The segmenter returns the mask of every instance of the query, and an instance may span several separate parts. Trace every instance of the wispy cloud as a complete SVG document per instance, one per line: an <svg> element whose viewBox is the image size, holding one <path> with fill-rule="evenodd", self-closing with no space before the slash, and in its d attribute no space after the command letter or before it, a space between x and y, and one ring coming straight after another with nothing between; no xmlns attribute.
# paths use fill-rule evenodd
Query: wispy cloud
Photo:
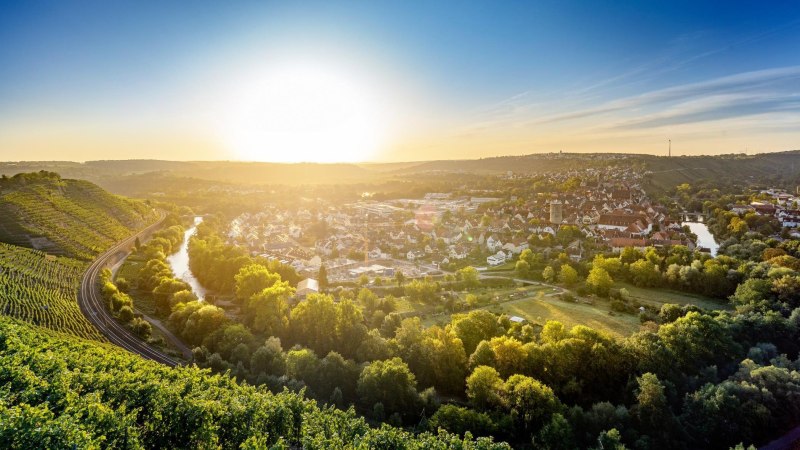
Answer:
<svg viewBox="0 0 800 450"><path fill-rule="evenodd" d="M698 48L700 42L708 42L711 33L703 30L678 36L660 55L631 67L619 73L594 81L590 78L577 82L574 89L566 89L554 96L532 89L470 112L467 126L461 132L478 132L502 128L529 129L533 132L567 128L576 133L605 129L618 131L635 128L642 129L687 123L691 121L706 121L772 112L797 111L797 96L800 91L800 66L790 66L751 71L656 89L646 90L645 86L659 83L663 85L668 74L685 70L704 59L772 38L781 33L800 26L800 20L796 20L720 45ZM641 93L629 95L637 87Z"/></svg>
<svg viewBox="0 0 800 450"><path fill-rule="evenodd" d="M725 119L774 112L800 111L800 97L795 95L786 96L782 94L766 95L728 94L709 96L671 106L662 111L637 118L611 128L620 130L631 129L643 129Z"/></svg>
<svg viewBox="0 0 800 450"><path fill-rule="evenodd" d="M555 101L525 102L531 94L505 101L502 106L513 106L494 115L472 123L468 128L472 132L496 128L529 128L532 132L557 128L571 128L573 132L654 128L697 121L715 120L771 112L800 111L800 66L790 66L741 73L649 91L636 95L606 101L561 113L547 113L564 107Z"/></svg>

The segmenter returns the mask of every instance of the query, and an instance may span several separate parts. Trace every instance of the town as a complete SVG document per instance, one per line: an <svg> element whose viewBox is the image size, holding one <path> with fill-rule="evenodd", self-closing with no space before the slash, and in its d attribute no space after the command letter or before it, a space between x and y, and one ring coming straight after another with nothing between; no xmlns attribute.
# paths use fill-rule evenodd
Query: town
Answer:
<svg viewBox="0 0 800 450"><path fill-rule="evenodd" d="M480 192L480 196L465 195L448 192L426 193L423 198L402 198L378 202L367 198L354 203L335 205L318 200L291 210L283 210L273 205L265 205L262 212L242 214L232 220L228 237L235 243L246 246L252 255L262 255L292 266L301 274L313 277L325 264L330 281L351 281L366 275L373 277L393 277L398 271L411 278L429 275L438 275L470 265L482 269L507 265L512 268L516 258L527 248L540 248L555 255L565 252L572 260L590 259L598 252L608 251L619 252L626 247L640 248L682 245L689 249L710 250L698 246L693 235L683 225L681 215L670 215L668 208L651 200L641 186L643 172L613 168L578 170L548 175L545 179L548 185L564 187L562 192L536 192L524 198L501 190ZM500 177L518 186L533 185L532 177L509 173Z"/></svg>

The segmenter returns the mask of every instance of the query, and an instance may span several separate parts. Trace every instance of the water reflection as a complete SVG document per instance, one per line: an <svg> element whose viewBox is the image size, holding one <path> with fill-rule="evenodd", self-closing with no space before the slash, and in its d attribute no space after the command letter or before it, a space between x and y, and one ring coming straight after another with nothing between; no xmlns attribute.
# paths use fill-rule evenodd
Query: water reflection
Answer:
<svg viewBox="0 0 800 450"><path fill-rule="evenodd" d="M712 256L716 256L718 251L719 245L705 223L699 222L690 222L682 222L682 225L688 226L693 233L697 236L697 245L700 247L709 248Z"/></svg>
<svg viewBox="0 0 800 450"><path fill-rule="evenodd" d="M203 217L195 217L193 226L185 231L183 242L177 252L167 257L167 261L170 265L175 276L189 284L197 297L202 300L206 294L206 290L194 276L189 267L189 261L188 246L190 238L196 233L198 225L203 221Z"/></svg>

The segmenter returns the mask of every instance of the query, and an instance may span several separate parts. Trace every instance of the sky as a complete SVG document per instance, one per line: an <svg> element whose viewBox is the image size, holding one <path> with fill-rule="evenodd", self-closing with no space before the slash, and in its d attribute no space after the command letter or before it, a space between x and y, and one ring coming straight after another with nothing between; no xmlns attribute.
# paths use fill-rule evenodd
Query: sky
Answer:
<svg viewBox="0 0 800 450"><path fill-rule="evenodd" d="M800 4L796 1L469 1L393 1L211 2L5 0L0 5L0 160L69 160L124 159L304 161L406 161L471 158L546 152L617 152L665 154L671 138L673 155L751 153L800 149Z"/></svg>

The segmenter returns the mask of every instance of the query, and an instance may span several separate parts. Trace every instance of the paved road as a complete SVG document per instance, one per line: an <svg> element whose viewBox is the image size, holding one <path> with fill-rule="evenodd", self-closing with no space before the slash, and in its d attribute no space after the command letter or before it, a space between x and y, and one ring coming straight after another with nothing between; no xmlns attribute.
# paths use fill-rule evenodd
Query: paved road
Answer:
<svg viewBox="0 0 800 450"><path fill-rule="evenodd" d="M78 302L81 310L88 320L114 344L148 359L173 367L177 366L179 362L171 357L151 347L130 331L115 320L107 309L101 294L98 280L100 272L106 267L114 263L114 257L121 253L128 254L137 237L145 236L161 225L166 216L162 213L158 221L141 232L118 243L97 258L89 267L83 277L78 297Z"/></svg>
<svg viewBox="0 0 800 450"><path fill-rule="evenodd" d="M479 277L481 279L504 279L513 281L519 283L529 285L536 285L548 287L555 289L561 293L569 292L569 290L557 285L546 283L547 282L528 280L529 279L516 278L510 275L506 276L501 274L505 272L496 272L489 274L485 273L481 273Z"/></svg>

